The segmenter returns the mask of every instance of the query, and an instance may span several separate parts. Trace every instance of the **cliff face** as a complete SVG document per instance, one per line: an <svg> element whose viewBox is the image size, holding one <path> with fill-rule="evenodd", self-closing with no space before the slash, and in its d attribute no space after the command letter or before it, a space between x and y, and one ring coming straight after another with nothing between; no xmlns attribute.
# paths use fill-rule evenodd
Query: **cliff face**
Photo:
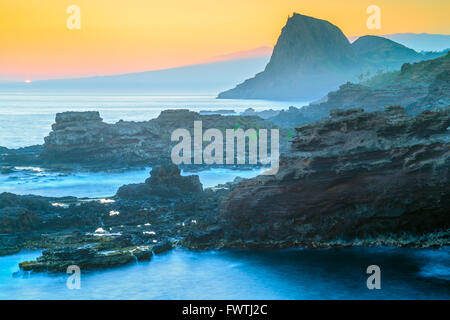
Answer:
<svg viewBox="0 0 450 320"><path fill-rule="evenodd" d="M167 110L162 112L158 118L149 121L139 122L120 121L114 124L103 123L98 112L67 112L56 115L56 122L52 126L52 130L45 140L44 149L38 158L47 165L64 163L69 164L77 164L95 166L125 166L158 164L170 162L170 155L172 148L177 142L170 142L171 134L175 129L184 128L190 131L193 138L193 131L194 121L202 120L203 132L210 128L217 128L224 133L225 129L241 128L245 130L251 128L274 128L273 124L255 116L247 116L243 117L214 115L203 115L185 110ZM285 139L280 139L280 149L288 145Z"/></svg>
<svg viewBox="0 0 450 320"><path fill-rule="evenodd" d="M160 156L167 156L166 145L161 140L160 128L156 124L149 121L139 123L119 121L115 124L104 123L98 112L66 112L56 115L55 124L52 125L52 131L45 139L44 150L40 157L49 162L106 163L110 162L125 163L138 163L146 160L150 160Z"/></svg>
<svg viewBox="0 0 450 320"><path fill-rule="evenodd" d="M447 232L450 225L450 146L450 107L437 112L427 111L415 117L408 115L402 107L389 107L386 111L367 113L360 109L341 111L332 111L329 118L297 128L297 134L293 141L291 151L282 159L279 173L275 176L259 177L241 182L232 192L222 207L223 224L229 241L255 241L259 243L292 244L334 241L348 241L395 238L398 245L401 234L405 233L404 243L419 241L419 236L429 236L440 231ZM448 235L443 241L448 243Z"/></svg>
<svg viewBox="0 0 450 320"><path fill-rule="evenodd" d="M219 94L218 98L240 98L279 99L284 100L288 99L309 98L323 95L357 73L358 69L358 60L349 42L340 29L329 22L298 14L294 14L288 20L286 25L283 29L275 47L270 61L263 72L239 85L235 88Z"/></svg>
<svg viewBox="0 0 450 320"><path fill-rule="evenodd" d="M322 73L326 72L345 71L345 68L352 67L357 59L350 43L340 29L327 21L314 18L298 14L294 14L287 22L281 33L273 52L271 59L266 68L267 72L282 75L286 73L298 73L299 75L317 71Z"/></svg>

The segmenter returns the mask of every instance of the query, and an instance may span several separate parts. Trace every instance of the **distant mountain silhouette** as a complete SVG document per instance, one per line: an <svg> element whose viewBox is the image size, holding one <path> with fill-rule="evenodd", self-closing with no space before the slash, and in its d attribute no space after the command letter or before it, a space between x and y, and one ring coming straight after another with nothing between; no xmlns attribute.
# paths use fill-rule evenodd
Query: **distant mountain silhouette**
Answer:
<svg viewBox="0 0 450 320"><path fill-rule="evenodd" d="M420 34L412 33L398 33L396 34L392 34L382 35L386 38L394 41L404 45L417 51L442 51L450 48L450 35L421 33Z"/></svg>
<svg viewBox="0 0 450 320"><path fill-rule="evenodd" d="M377 75L361 83L347 83L340 86L339 90L330 92L325 98L300 109L293 107L286 111L282 111L277 115L267 119L279 126L293 127L300 124L315 121L330 115L331 110L338 109L342 110L363 108L367 112L382 111L386 106L400 105L412 114L418 114L426 110L437 111L450 106L450 52L445 55L436 59L412 63L404 63L400 70Z"/></svg>
<svg viewBox="0 0 450 320"><path fill-rule="evenodd" d="M441 34L417 33L396 33L394 34L389 34L381 35L379 36L396 42L414 50L418 52L424 51L429 52L433 52L448 51L450 48L450 35ZM350 42L353 42L359 38L359 36L349 36L348 38Z"/></svg>
<svg viewBox="0 0 450 320"><path fill-rule="evenodd" d="M385 38L376 36L362 36L351 44L338 27L324 20L317 19L299 14L294 14L287 22L281 33L270 60L264 71L238 85L234 88L219 94L218 98L268 99L281 100L299 100L318 99L348 81L356 81L374 74L399 69L403 63L434 59L445 54L444 52L417 52L405 46Z"/></svg>
<svg viewBox="0 0 450 320"><path fill-rule="evenodd" d="M267 56L271 56L271 55L273 51L273 47L263 46L262 47L258 47L253 49L236 52L221 55L213 57L204 61L202 61L202 63L206 63L224 61L230 60L243 59L255 57Z"/></svg>
<svg viewBox="0 0 450 320"><path fill-rule="evenodd" d="M219 94L218 98L252 98L284 100L289 99L299 99L311 98L325 94L332 88L338 87L342 82L356 75L360 70L359 61L350 43L340 29L327 21L314 18L295 13L288 21L283 29L275 47L270 61L264 71L234 88Z"/></svg>
<svg viewBox="0 0 450 320"><path fill-rule="evenodd" d="M214 58L216 62L205 63L168 69L118 75L77 78L34 81L30 83L19 82L9 83L0 83L0 90L46 90L53 91L58 90L91 91L137 91L152 94L209 94L213 95L240 82L262 70L271 57L263 53L271 51L271 48L264 47L253 50L236 53Z"/></svg>
<svg viewBox="0 0 450 320"><path fill-rule="evenodd" d="M374 69L379 69L383 71L399 69L405 62L416 62L424 60L434 59L444 54L442 53L432 53L434 52L419 53L412 49L393 41L383 37L367 35L359 38L351 44L355 52L355 53L362 61L362 62Z"/></svg>

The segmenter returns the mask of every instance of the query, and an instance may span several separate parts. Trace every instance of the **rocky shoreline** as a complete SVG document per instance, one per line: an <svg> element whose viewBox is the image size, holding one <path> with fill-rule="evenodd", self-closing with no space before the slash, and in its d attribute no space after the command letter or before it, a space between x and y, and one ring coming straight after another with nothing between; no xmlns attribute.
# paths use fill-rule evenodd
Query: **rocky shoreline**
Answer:
<svg viewBox="0 0 450 320"><path fill-rule="evenodd" d="M297 134L293 139L291 151L281 158L282 164L277 176L261 176L241 182L230 194L221 209L221 217L227 227L224 237L232 240L243 241L334 243L367 243L370 238L375 242L392 243L392 239L411 238L409 242L421 245L421 236L433 234L438 237L436 245L449 243L450 220L450 191L448 187L450 178L450 151L449 147L450 109L446 108L436 112L426 111L416 116L408 115L404 108L393 106L382 112L367 113L360 109L331 111L331 117L297 128Z"/></svg>
<svg viewBox="0 0 450 320"><path fill-rule="evenodd" d="M107 199L89 200L70 197L62 198L48 198L36 196L20 196L6 193L0 194L0 255L12 254L22 249L45 249L42 256L35 261L24 262L20 266L23 271L34 271L65 272L66 267L74 264L89 269L120 265L133 261L150 260L152 255L164 252L176 245L191 232L213 226L218 216L217 210L220 202L227 192L226 186L215 190L204 190L197 176L181 176L179 168L173 164L153 168L150 177L145 183L123 186L114 197Z"/></svg>
<svg viewBox="0 0 450 320"><path fill-rule="evenodd" d="M35 166L62 171L93 170L131 169L163 164L170 162L171 149L178 143L171 141L171 135L173 131L179 128L187 129L193 136L194 121L202 121L203 132L211 128L217 128L225 135L225 129L266 129L279 128L274 124L255 115L235 116L236 115L201 114L187 110L165 110L155 119L140 122L128 121L120 121L114 124L105 123L97 111L79 112L66 112L57 114L51 131L45 139L45 144L16 149L8 149L0 146L0 167L2 171L11 170L16 166ZM280 151L288 150L288 129L280 128ZM183 169L192 170L203 170L212 166L183 165ZM255 165L236 165L235 169L246 168L254 168Z"/></svg>
<svg viewBox="0 0 450 320"><path fill-rule="evenodd" d="M159 254L178 246L194 250L241 248L268 248L356 246L386 245L391 246L437 247L450 245L449 135L450 121L450 108L443 108L438 111L426 111L416 116L408 115L402 107L391 106L382 111L367 113L361 109L333 110L329 116L319 121L297 127L291 142L291 150L282 154L279 173L274 176L261 176L251 179L241 179L213 188L204 189L197 176L181 176L179 168L171 163L154 166L150 177L143 183L120 187L115 196L107 199L50 198L35 196L22 196L6 193L0 194L0 255L12 254L22 249L45 249L37 260L20 263L21 270L40 272L65 272L66 267L74 264L86 269L113 267L136 261L150 260L153 254Z"/></svg>

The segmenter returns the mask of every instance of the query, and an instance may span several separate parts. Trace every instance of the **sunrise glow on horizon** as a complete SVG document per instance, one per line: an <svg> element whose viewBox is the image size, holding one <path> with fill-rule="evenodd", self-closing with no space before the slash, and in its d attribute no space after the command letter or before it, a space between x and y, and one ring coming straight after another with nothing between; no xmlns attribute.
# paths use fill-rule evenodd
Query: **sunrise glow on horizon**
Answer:
<svg viewBox="0 0 450 320"><path fill-rule="evenodd" d="M327 20L336 25L348 36L359 36L367 34L416 33L427 33L450 34L449 16L450 0L425 1L421 0L370 0L325 1L259 0L222 0L218 1L194 0L190 1L168 0L164 2L149 0L110 1L92 0L22 0L4 1L0 1L0 37L1 41L0 60L0 80L29 81L43 79L115 74L160 69L210 61L212 57L262 47L273 47L288 16L295 12ZM382 9L382 28L378 30L368 30L366 24L366 8L374 3ZM69 30L65 24L69 15L66 11L71 4L81 7L81 30Z"/></svg>

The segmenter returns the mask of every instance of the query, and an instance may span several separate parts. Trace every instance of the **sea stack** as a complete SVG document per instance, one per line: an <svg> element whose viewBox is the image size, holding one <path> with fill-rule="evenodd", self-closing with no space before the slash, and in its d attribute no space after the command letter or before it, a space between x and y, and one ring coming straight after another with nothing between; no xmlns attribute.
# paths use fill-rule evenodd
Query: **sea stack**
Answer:
<svg viewBox="0 0 450 320"><path fill-rule="evenodd" d="M313 99L324 95L359 73L359 61L349 41L339 28L327 21L295 13L287 22L283 29L275 47L270 61L264 71L240 84L236 88L220 93L218 98L263 99L289 100L298 99Z"/></svg>

